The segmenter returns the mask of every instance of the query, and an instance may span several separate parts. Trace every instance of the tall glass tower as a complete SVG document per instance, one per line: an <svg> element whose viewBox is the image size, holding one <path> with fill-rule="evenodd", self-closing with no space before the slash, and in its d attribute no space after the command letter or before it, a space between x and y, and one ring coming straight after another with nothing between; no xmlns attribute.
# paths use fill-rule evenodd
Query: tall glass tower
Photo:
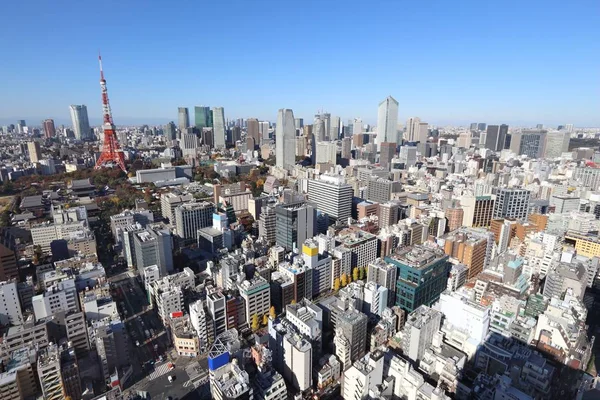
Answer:
<svg viewBox="0 0 600 400"><path fill-rule="evenodd" d="M200 131L204 128L213 128L213 114L209 106L195 106L195 127Z"/></svg>
<svg viewBox="0 0 600 400"><path fill-rule="evenodd" d="M223 107L214 107L212 110L213 124L213 128L214 146L223 148L226 147L226 126Z"/></svg>
<svg viewBox="0 0 600 400"><path fill-rule="evenodd" d="M378 110L377 133L377 138L376 136L378 150L379 152L381 143L388 142L399 143L398 136L398 106L399 104L393 97L389 96L379 104Z"/></svg>
<svg viewBox="0 0 600 400"><path fill-rule="evenodd" d="M87 140L91 138L91 131L89 123L87 108L85 105L70 105L70 111L73 128L75 135L76 139L81 140Z"/></svg>

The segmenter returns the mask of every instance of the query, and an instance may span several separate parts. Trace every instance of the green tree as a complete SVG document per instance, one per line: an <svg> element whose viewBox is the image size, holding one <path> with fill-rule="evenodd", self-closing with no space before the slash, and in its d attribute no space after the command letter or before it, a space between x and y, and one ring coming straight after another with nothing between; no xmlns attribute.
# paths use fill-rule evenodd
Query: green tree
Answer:
<svg viewBox="0 0 600 400"><path fill-rule="evenodd" d="M366 268L362 267L360 268L359 269L359 279L362 280L365 278L365 269Z"/></svg>
<svg viewBox="0 0 600 400"><path fill-rule="evenodd" d="M257 331L259 328L259 323L258 314L254 314L252 317L251 327L252 331Z"/></svg>

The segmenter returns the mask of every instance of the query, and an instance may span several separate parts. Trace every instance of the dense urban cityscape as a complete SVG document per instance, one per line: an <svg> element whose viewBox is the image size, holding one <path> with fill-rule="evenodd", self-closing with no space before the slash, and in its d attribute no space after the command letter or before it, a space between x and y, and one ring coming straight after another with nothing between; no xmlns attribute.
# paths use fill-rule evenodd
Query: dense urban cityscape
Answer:
<svg viewBox="0 0 600 400"><path fill-rule="evenodd" d="M124 2L52 2L33 0L3 4L2 77L0 104L0 400L600 400L600 213L599 1L500 2L314 1Z"/></svg>

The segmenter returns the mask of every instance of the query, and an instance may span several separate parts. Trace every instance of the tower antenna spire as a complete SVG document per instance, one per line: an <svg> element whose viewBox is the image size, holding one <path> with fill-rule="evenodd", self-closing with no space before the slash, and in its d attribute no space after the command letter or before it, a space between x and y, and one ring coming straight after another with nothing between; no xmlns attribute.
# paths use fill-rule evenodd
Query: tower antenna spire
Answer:
<svg viewBox="0 0 600 400"><path fill-rule="evenodd" d="M97 161L95 168L98 169L109 163L116 165L126 172L126 169L124 159L124 154L119 145L113 120L109 102L105 77L104 76L101 56L100 51L98 56L100 71L100 80L103 114L103 123L104 139L101 154Z"/></svg>

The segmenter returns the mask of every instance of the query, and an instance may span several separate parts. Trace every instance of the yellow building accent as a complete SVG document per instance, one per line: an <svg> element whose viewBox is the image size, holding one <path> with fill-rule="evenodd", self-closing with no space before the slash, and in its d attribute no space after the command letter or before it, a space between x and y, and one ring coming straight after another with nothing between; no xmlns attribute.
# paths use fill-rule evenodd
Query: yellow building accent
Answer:
<svg viewBox="0 0 600 400"><path fill-rule="evenodd" d="M316 256L318 253L318 248L316 247L310 247L306 245L303 245L303 253L309 256Z"/></svg>

